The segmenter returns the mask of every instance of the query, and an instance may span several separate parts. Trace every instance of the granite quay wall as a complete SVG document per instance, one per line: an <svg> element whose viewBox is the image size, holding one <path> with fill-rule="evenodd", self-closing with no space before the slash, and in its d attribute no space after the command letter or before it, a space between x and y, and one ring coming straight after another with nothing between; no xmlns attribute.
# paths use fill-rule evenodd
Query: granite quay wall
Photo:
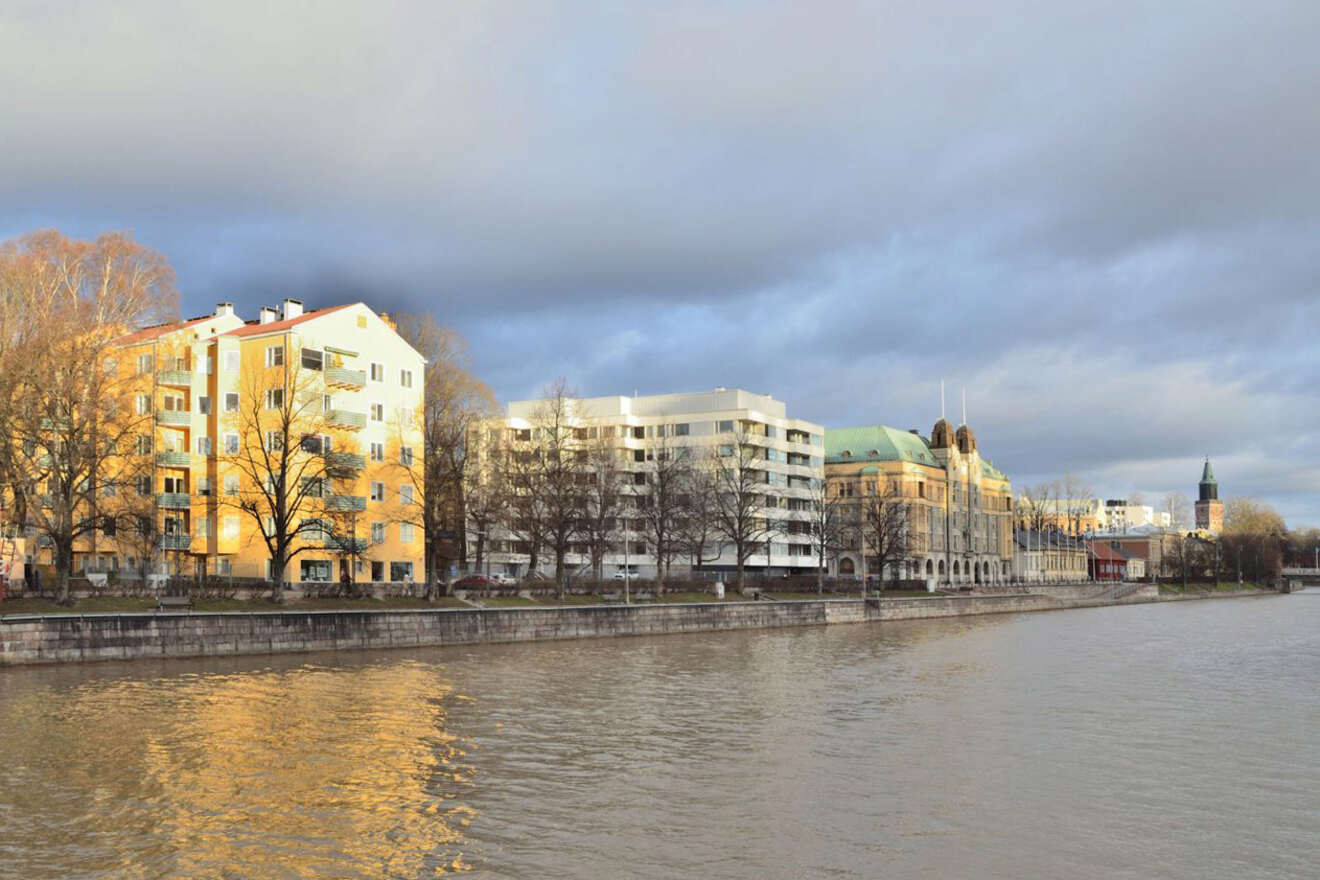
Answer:
<svg viewBox="0 0 1320 880"><path fill-rule="evenodd" d="M1069 599L1040 594L747 602L523 608L368 611L186 613L12 616L0 617L0 666L63 662L393 648L678 633L949 617L1155 601L1175 597L1159 597L1153 586L1118 598Z"/></svg>

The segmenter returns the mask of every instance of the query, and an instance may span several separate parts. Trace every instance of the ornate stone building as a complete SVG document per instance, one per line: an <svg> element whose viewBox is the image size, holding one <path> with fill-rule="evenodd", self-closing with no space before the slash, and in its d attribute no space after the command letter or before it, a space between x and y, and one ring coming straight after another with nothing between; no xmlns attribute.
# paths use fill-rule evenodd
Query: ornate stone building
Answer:
<svg viewBox="0 0 1320 880"><path fill-rule="evenodd" d="M965 424L955 430L944 418L934 424L929 440L915 430L905 431L881 425L825 430L825 468L829 497L846 508L857 507L868 494L889 494L904 505L906 526L900 561L887 566L884 576L923 580L928 586L1002 583L1012 576L1013 553L1012 488L1009 479L980 454L973 431ZM877 575L861 536L856 528L850 536L845 530L835 565L837 575ZM859 518L844 516L845 523Z"/></svg>

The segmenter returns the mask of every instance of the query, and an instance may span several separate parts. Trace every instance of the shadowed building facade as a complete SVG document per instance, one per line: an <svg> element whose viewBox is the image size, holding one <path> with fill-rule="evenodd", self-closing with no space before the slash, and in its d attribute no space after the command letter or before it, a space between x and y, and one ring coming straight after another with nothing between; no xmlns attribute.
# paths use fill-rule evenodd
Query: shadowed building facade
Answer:
<svg viewBox="0 0 1320 880"><path fill-rule="evenodd" d="M859 522L858 511L867 495L889 495L904 506L906 513L901 560L887 567L884 576L924 580L927 585L1003 583L1013 575L1012 487L1009 479L979 452L974 434L965 424L955 431L947 420L938 420L928 439L914 430L905 431L881 425L826 430L825 439L825 470L829 497L845 511L844 522ZM837 556L837 574L881 575L869 564L860 528L843 531Z"/></svg>

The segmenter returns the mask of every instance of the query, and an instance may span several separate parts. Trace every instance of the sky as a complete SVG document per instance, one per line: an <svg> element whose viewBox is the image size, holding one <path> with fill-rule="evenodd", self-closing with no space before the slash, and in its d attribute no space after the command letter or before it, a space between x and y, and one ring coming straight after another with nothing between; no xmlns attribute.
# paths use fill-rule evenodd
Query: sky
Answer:
<svg viewBox="0 0 1320 880"><path fill-rule="evenodd" d="M961 390L982 451L1022 486L1074 472L1105 498L1195 491L1204 455L1211 456L1223 496L1253 496L1275 505L1291 525L1320 524L1320 367L1315 340L1320 315L1320 3L1264 0L905 2L438 2L207 2L8 0L0 19L0 239L51 226L80 237L127 229L174 264L187 315L233 300L245 316L289 296L316 308L359 299L382 311L430 311L469 339L475 369L503 401L531 397L557 376L586 396L742 387L785 400L790 414L831 426L882 423L927 431L939 415L939 379L946 380L949 417L961 420Z"/></svg>

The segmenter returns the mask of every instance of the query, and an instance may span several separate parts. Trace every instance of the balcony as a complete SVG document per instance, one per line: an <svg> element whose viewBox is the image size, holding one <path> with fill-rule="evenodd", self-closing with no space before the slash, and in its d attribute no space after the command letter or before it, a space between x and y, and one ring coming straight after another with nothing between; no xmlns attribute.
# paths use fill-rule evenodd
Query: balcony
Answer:
<svg viewBox="0 0 1320 880"><path fill-rule="evenodd" d="M327 422L333 426L342 427L356 430L364 428L366 424L366 417L365 413L335 408L326 413Z"/></svg>
<svg viewBox="0 0 1320 880"><path fill-rule="evenodd" d="M160 507L171 509L189 509L191 506L191 496L185 493L173 493L167 492L157 494L157 502Z"/></svg>
<svg viewBox="0 0 1320 880"><path fill-rule="evenodd" d="M189 427L191 423L191 413L187 410L158 410L156 414L156 420L159 425L175 427Z"/></svg>
<svg viewBox="0 0 1320 880"><path fill-rule="evenodd" d="M189 387L192 382L192 372L188 370L176 369L160 370L157 374L158 384L162 385L178 387Z"/></svg>
<svg viewBox="0 0 1320 880"><path fill-rule="evenodd" d="M327 386L342 388L349 390L360 390L366 385L366 371L355 370L339 367L327 367L325 371L325 382Z"/></svg>
<svg viewBox="0 0 1320 880"><path fill-rule="evenodd" d="M323 545L324 549L347 554L360 554L365 553L368 547L368 539L360 538L352 538L333 536L327 536L324 540Z"/></svg>
<svg viewBox="0 0 1320 880"><path fill-rule="evenodd" d="M186 534L172 534L161 536L161 550L187 551L191 551L191 536Z"/></svg>
<svg viewBox="0 0 1320 880"><path fill-rule="evenodd" d="M326 467L334 472L356 471L364 468L366 464L365 457L359 454L344 452L331 452L326 454Z"/></svg>
<svg viewBox="0 0 1320 880"><path fill-rule="evenodd" d="M366 498L362 496L336 495L328 495L323 498L326 511L333 512L361 512L366 510Z"/></svg>
<svg viewBox="0 0 1320 880"><path fill-rule="evenodd" d="M161 451L156 453L156 464L163 467L170 467L187 468L191 466L192 462L192 457L189 452L181 451Z"/></svg>

